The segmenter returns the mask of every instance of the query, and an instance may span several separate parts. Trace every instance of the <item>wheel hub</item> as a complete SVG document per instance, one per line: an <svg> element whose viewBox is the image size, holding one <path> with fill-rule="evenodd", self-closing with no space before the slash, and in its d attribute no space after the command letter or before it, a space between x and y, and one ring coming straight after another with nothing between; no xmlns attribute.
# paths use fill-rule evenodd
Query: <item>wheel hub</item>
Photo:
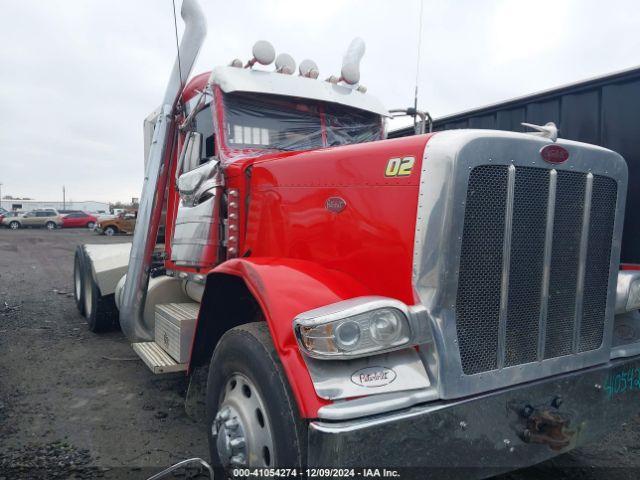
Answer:
<svg viewBox="0 0 640 480"><path fill-rule="evenodd" d="M216 416L211 427L212 435L215 439L216 447L220 461L224 467L237 466L266 467L272 466L275 453L272 431L264 401L256 386L249 378L241 374L234 374L227 381L222 399Z"/></svg>
<svg viewBox="0 0 640 480"><path fill-rule="evenodd" d="M216 445L221 462L225 465L246 465L247 455L245 433L241 418L237 411L232 406L226 406L218 412L214 422L212 435L216 436Z"/></svg>

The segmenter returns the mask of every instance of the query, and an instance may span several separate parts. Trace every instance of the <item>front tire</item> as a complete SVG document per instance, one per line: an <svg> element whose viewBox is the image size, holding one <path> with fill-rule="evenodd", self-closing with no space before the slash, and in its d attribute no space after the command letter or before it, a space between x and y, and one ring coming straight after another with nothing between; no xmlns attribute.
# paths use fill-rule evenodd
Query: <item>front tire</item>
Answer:
<svg viewBox="0 0 640 480"><path fill-rule="evenodd" d="M95 227L95 223L91 221L86 224L86 228L90 229L91 230Z"/></svg>
<svg viewBox="0 0 640 480"><path fill-rule="evenodd" d="M108 236L114 236L117 232L118 231L114 228L116 227L109 226L104 229L104 234Z"/></svg>
<svg viewBox="0 0 640 480"><path fill-rule="evenodd" d="M236 327L226 332L218 343L211 360L207 385L207 433L212 464L223 468L242 467L302 467L306 462L307 425L299 418L297 406L265 322L255 322Z"/></svg>
<svg viewBox="0 0 640 480"><path fill-rule="evenodd" d="M86 262L84 268L84 278L83 293L84 313L87 320L89 331L97 333L109 330L113 328L117 322L118 316L118 312L115 303L115 297L113 294L104 296L101 295L99 287L93 278L89 262Z"/></svg>
<svg viewBox="0 0 640 480"><path fill-rule="evenodd" d="M10 229L16 230L20 228L20 223L16 221L11 221L9 225Z"/></svg>

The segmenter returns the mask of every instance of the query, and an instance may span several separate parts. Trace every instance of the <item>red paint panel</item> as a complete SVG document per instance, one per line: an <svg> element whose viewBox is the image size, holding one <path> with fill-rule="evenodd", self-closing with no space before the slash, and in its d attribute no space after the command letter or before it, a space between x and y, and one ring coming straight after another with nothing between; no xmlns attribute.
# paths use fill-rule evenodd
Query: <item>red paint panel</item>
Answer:
<svg viewBox="0 0 640 480"><path fill-rule="evenodd" d="M428 136L421 136L301 153L289 157L254 163L252 173L250 206L244 251L250 251L252 257L268 256L313 261L327 268L340 271L359 279L375 294L393 297L410 304L415 302L411 283L412 261L420 172L423 153ZM385 178L386 166L391 158L414 156L415 161L411 174L405 177ZM335 196L345 201L346 205L338 214L327 209L327 201Z"/></svg>

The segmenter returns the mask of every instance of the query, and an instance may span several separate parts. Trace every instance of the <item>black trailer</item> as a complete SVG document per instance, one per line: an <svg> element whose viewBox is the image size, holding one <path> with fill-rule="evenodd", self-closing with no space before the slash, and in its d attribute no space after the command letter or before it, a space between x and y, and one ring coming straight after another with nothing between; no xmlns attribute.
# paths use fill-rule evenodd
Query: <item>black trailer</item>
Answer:
<svg viewBox="0 0 640 480"><path fill-rule="evenodd" d="M468 128L494 129L516 131L526 131L520 123L525 122L541 125L551 121L559 127L559 137L600 145L618 152L626 159L629 169L629 183L621 258L622 262L640 264L640 68L635 68L499 103L436 119L433 124L433 131ZM390 132L389 138L414 135L413 126Z"/></svg>

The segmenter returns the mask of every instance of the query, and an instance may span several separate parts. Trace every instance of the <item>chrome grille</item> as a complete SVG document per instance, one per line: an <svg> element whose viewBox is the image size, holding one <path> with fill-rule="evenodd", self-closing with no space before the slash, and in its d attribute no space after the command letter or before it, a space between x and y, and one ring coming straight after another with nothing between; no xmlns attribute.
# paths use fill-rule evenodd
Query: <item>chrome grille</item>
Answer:
<svg viewBox="0 0 640 480"><path fill-rule="evenodd" d="M482 165L471 170L467 188L456 303L456 330L463 372L467 375L597 349L602 344L608 286L613 226L616 212L617 182L607 177L570 171L500 165Z"/></svg>

